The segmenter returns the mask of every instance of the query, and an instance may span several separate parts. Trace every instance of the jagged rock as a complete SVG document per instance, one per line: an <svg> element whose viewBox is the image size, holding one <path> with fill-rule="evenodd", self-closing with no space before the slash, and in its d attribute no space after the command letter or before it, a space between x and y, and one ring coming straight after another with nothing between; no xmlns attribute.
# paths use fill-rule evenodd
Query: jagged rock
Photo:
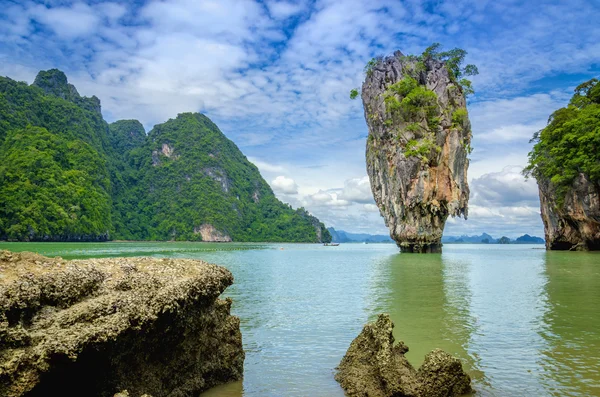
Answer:
<svg viewBox="0 0 600 397"><path fill-rule="evenodd" d="M417 375L420 383L419 392L419 396L436 397L461 396L471 392L471 379L463 370L460 360L439 349L436 349L426 355L423 364L419 367Z"/></svg>
<svg viewBox="0 0 600 397"><path fill-rule="evenodd" d="M369 131L366 152L367 169L374 197L392 237L403 252L441 252L441 236L448 215L467 217L469 190L467 181L468 155L470 150L471 128L466 109L466 103L461 87L452 80L444 63L431 57L421 61L414 57L405 57L398 51L394 55L379 60L368 72L362 88L362 94L365 116ZM411 91L399 85L415 81L417 91Z"/></svg>
<svg viewBox="0 0 600 397"><path fill-rule="evenodd" d="M111 396L124 389L136 397L147 393L155 396L191 396L218 384L240 379L242 375L244 355L239 327L239 319L230 315L231 300L221 300L217 298L233 281L232 273L221 267L196 260L139 258L113 258L66 261L60 258L47 258L36 254L0 251L0 397L33 396Z"/></svg>
<svg viewBox="0 0 600 397"><path fill-rule="evenodd" d="M440 350L435 350L426 356L424 364L416 371L404 356L408 348L402 341L395 345L392 332L394 325L387 314L380 314L376 322L365 325L361 333L351 344L340 364L335 378L350 397L433 397L441 396L448 397L458 396L470 392L470 377L462 370L462 366L459 360Z"/></svg>
<svg viewBox="0 0 600 397"><path fill-rule="evenodd" d="M101 115L101 105L100 101L96 96L88 97L81 97L75 86L71 84L69 84L66 76L63 72L57 69L51 69L46 71L40 71L36 77L32 85L41 88L47 94L53 95L74 103L83 108L99 115Z"/></svg>
<svg viewBox="0 0 600 397"><path fill-rule="evenodd" d="M354 339L340 364L335 378L349 396L379 397L392 396L417 396L418 390L416 371L404 356L409 348L401 342L395 345L392 331L394 326L387 314L381 314L375 323L366 324L358 337Z"/></svg>
<svg viewBox="0 0 600 397"><path fill-rule="evenodd" d="M561 204L557 202L559 196L551 182L545 178L538 175L537 179L539 190L541 213L545 231L546 248L550 250L600 250L600 186L589 179L583 172L575 179Z"/></svg>

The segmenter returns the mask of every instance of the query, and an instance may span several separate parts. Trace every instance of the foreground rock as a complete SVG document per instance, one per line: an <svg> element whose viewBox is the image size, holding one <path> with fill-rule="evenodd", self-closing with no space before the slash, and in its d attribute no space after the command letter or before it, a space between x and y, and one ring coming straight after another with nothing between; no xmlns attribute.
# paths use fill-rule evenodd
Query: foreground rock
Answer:
<svg viewBox="0 0 600 397"><path fill-rule="evenodd" d="M392 237L403 252L440 252L442 232L448 215L467 217L469 190L467 181L468 155L470 151L471 129L462 88L450 77L445 62L431 58L406 57L398 51L394 55L377 61L368 72L362 88L362 99L369 132L366 151L367 169L374 197Z"/></svg>
<svg viewBox="0 0 600 397"><path fill-rule="evenodd" d="M470 378L463 370L459 360L440 350L434 350L426 356L423 364L417 372L404 356L408 348L402 341L395 345L392 331L394 326L387 314L381 314L375 323L368 323L359 335L351 344L340 364L335 378L346 392L347 396L374 397L444 397L461 396L471 391Z"/></svg>
<svg viewBox="0 0 600 397"><path fill-rule="evenodd" d="M220 383L241 379L244 356L238 318L230 315L231 300L221 300L217 298L233 281L232 273L221 267L194 260L139 258L115 258L69 261L48 258L34 254L0 251L0 396L110 396L125 390L133 397L149 394L155 397L168 396L191 396Z"/></svg>
<svg viewBox="0 0 600 397"><path fill-rule="evenodd" d="M560 196L556 192L552 182L538 175L537 180L539 188L541 215L544 225L546 246L547 250L600 250L600 185L591 181L585 174L581 173L574 181L566 194L562 203L557 202Z"/></svg>

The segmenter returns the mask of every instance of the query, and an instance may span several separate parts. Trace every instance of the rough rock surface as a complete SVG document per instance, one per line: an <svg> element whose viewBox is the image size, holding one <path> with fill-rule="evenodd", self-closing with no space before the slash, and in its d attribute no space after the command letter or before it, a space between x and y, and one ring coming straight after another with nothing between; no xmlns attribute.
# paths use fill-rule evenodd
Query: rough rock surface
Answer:
<svg viewBox="0 0 600 397"><path fill-rule="evenodd" d="M231 273L222 267L195 260L139 258L114 258L67 261L57 257L52 259L35 254L0 251L0 396L111 396L125 389L135 397L148 393L154 396L192 396L217 384L240 379L242 375L244 355L239 327L239 319L230 315L231 300L221 300L217 297L234 281Z"/></svg>
<svg viewBox="0 0 600 397"><path fill-rule="evenodd" d="M544 225L546 246L547 250L600 250L600 186L587 178L584 174L580 174L573 183L571 188L566 195L562 206L557 203L557 195L551 182L538 177L537 180L539 188L541 215Z"/></svg>
<svg viewBox="0 0 600 397"><path fill-rule="evenodd" d="M232 240L230 236L217 230L213 225L209 224L203 224L200 226L194 228L194 233L201 233L202 241L207 242L231 242Z"/></svg>
<svg viewBox="0 0 600 397"><path fill-rule="evenodd" d="M405 57L398 51L392 56L381 59L369 70L362 88L362 94L365 116L369 131L366 152L367 169L374 197L393 238L403 252L441 252L441 238L447 216L467 216L469 192L467 180L468 154L470 150L471 128L466 109L466 102L461 88L450 78L444 62L429 58L422 62L414 57ZM429 109L405 111L391 108L390 104L394 101L419 108L419 99L403 101L404 96L393 89L393 85L398 83L406 77L411 77L438 97Z"/></svg>
<svg viewBox="0 0 600 397"><path fill-rule="evenodd" d="M340 364L335 378L350 397L435 397L439 396L450 397L463 395L471 391L470 378L463 370L459 360L440 350L435 350L427 355L422 366L416 371L404 356L408 348L402 341L395 345L392 331L394 326L387 314L381 314L376 322L367 324L359 335L351 344Z"/></svg>

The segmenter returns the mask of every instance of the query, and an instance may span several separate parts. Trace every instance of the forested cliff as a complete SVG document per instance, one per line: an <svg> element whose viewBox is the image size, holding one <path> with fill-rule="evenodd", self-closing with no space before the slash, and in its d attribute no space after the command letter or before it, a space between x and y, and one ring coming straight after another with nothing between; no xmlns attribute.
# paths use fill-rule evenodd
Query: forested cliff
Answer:
<svg viewBox="0 0 600 397"><path fill-rule="evenodd" d="M303 209L295 210L278 200L257 169L242 153L206 116L196 113L185 113L153 128L147 136L143 127L137 120L121 120L109 125L102 118L99 98L83 98L60 70L41 71L32 85L0 77L0 239L39 241L101 241L111 239L154 240L251 241L278 241L313 242L330 241L330 235L322 223Z"/></svg>
<svg viewBox="0 0 600 397"><path fill-rule="evenodd" d="M538 182L542 219L544 224L546 247L550 250L600 250L600 82L596 78L578 85L568 106L559 109L551 115L545 128L535 134L532 140L535 144L529 155L529 165L525 170L526 175L534 176Z"/></svg>

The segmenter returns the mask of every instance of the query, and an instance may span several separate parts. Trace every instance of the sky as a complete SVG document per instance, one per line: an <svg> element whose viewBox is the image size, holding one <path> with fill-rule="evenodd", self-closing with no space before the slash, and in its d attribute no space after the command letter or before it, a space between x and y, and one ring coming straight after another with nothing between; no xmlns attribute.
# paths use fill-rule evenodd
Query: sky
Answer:
<svg viewBox="0 0 600 397"><path fill-rule="evenodd" d="M516 237L526 233L543 237L536 181L524 179L520 172L527 162L531 135L544 127L551 112L567 104L575 86L600 74L600 0L490 0L368 0L322 0L301 1L249 0L54 1L0 0L0 75L31 83L40 69L60 68L82 95L100 97L104 118L110 122L120 119L140 119L147 131L181 112L201 112L210 117L256 166L279 198L295 207L303 206L329 226L350 232L388 234L372 196L365 165L365 145L368 132L360 100L349 100L349 91L364 81L363 67L373 56L388 55L399 49L405 54L419 54L432 43L439 42L447 49L458 47L468 51L466 63L477 64L480 74L472 78L476 93L467 101L473 136L468 175L471 191L468 220L448 218L444 235L482 234Z"/></svg>

